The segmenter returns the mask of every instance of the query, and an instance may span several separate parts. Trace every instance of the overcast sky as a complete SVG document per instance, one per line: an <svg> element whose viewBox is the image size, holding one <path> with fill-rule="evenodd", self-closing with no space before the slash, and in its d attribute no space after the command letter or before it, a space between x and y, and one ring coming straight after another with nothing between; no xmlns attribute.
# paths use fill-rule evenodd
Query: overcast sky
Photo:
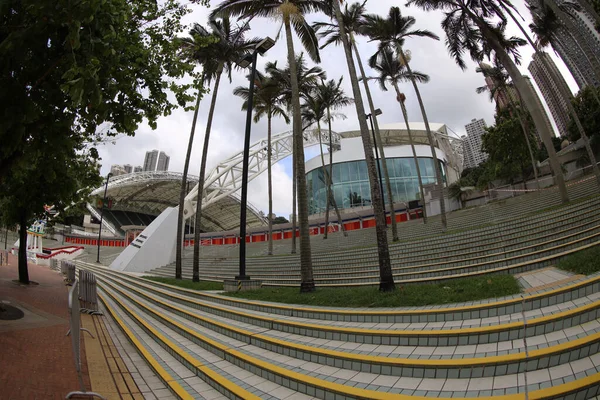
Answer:
<svg viewBox="0 0 600 400"><path fill-rule="evenodd" d="M494 107L487 94L476 95L475 89L485 83L483 77L475 72L476 65L469 60L467 70L463 72L448 55L444 42L445 36L440 26L442 13L426 13L414 7L409 8L402 6L402 2L387 0L371 0L367 5L368 12L385 15L391 6L401 5L403 14L416 17L416 29L429 29L440 36L440 41L418 38L406 40L405 48L412 52L411 66L416 70L429 74L431 79L428 84L421 85L421 91L430 121L445 124L459 136L465 134L465 124L476 118L484 118L488 125L493 123ZM156 149L164 151L170 156L170 171L182 172L193 113L177 110L169 116L158 119L157 129L153 130L146 125L141 125L134 137L120 138L113 143L102 145L98 149L102 159L102 174L107 174L112 164L143 165L145 151ZM231 84L225 78L221 83L211 134L209 155L207 165L208 171L219 162L241 151L243 147L243 135L245 123L245 112L241 111L242 100L231 93L236 86L248 85L244 72L235 72ZM291 161L287 159L273 166L274 213L289 217L292 207ZM340 47L327 47L321 54L322 62L319 66L327 72L328 78L338 79L343 75L346 94L352 97L345 57ZM371 85L375 106L384 112L379 118L380 123L402 122L400 110L392 91L382 92L374 81ZM198 175L210 95L204 97L201 106L189 174ZM268 206L266 172L249 184L249 201L266 214ZM251 36L276 38L279 26L274 20L256 19L251 22ZM285 37L282 33L277 44L263 58L259 58L259 70L268 61L278 61L283 67L287 59ZM359 126L353 105L342 110L348 119L334 122L333 129L339 132L355 129ZM410 84L403 84L401 88L406 94L409 119L413 121L423 121ZM209 11L207 7L198 7L185 19L188 24L195 22L205 25ZM375 52L376 44L367 42L366 38L358 38L359 50L364 60ZM266 136L266 119L252 126L252 143ZM572 89L576 89L575 82L560 59L550 52ZM531 60L532 50L523 46L521 71L529 75L527 68ZM522 1L514 1L528 26L531 16ZM274 134L292 129L281 120L274 119ZM312 158L318 154L318 148L306 149L306 159ZM321 15L308 15L308 21L325 20ZM517 26L510 26L508 32L512 35L520 35ZM301 50L301 43L295 38L296 52ZM374 75L367 67L367 74ZM212 0L213 6L219 2Z"/></svg>

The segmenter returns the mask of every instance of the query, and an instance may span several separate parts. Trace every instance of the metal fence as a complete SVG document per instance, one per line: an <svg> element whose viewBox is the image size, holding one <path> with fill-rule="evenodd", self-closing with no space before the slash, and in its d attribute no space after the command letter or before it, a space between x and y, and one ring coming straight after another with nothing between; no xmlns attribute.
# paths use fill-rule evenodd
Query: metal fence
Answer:
<svg viewBox="0 0 600 400"><path fill-rule="evenodd" d="M79 298L82 312L86 312L92 314L101 314L98 310L97 283L96 279L94 274L88 271L84 270L79 270L79 277L80 287Z"/></svg>
<svg viewBox="0 0 600 400"><path fill-rule="evenodd" d="M75 283L76 268L74 263L72 262L63 260L62 262L61 260L61 272L65 277L65 282L69 285L73 284L74 281Z"/></svg>

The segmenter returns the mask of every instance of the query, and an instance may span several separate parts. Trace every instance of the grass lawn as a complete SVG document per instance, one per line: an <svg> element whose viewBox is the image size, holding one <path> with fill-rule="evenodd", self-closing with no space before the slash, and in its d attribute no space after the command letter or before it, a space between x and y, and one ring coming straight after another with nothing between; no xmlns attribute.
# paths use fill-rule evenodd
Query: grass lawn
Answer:
<svg viewBox="0 0 600 400"><path fill-rule="evenodd" d="M188 289L199 290L223 290L223 283L219 282L204 281L196 282L189 280L184 279L178 280L174 278L160 277L146 276L142 278L154 281L184 288Z"/></svg>
<svg viewBox="0 0 600 400"><path fill-rule="evenodd" d="M396 283L397 290L391 293L380 293L377 287L331 288L319 288L313 293L300 293L298 288L265 288L253 291L225 293L225 295L238 298L294 304L321 306L350 307L388 307L433 305L471 301L512 295L520 292L520 288L515 278L511 275L489 275L491 276L454 280L441 284L434 284L408 285L403 287Z"/></svg>
<svg viewBox="0 0 600 400"><path fill-rule="evenodd" d="M557 267L563 270L579 274L588 275L600 271L600 246L594 246L594 247L572 254L559 261Z"/></svg>

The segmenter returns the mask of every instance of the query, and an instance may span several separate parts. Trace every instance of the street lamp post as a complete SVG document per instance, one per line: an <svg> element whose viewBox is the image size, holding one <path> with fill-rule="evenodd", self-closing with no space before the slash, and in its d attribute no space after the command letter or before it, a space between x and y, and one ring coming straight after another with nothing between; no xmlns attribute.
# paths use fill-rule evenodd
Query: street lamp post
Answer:
<svg viewBox="0 0 600 400"><path fill-rule="evenodd" d="M247 209L247 191L249 167L249 153L251 133L253 102L257 60L259 54L263 55L276 44L271 38L267 37L257 44L253 52L238 62L239 67L246 68L251 65L251 72L249 80L249 92L247 106L247 110L244 145L241 190L240 231L239 262L239 275L234 278L237 280L249 280L250 278L246 273L246 231Z"/></svg>
<svg viewBox="0 0 600 400"><path fill-rule="evenodd" d="M98 238L97 245L97 258L96 262L100 264L100 246L102 229L103 219L103 215L104 209L106 205L107 187L109 182L109 180L112 175L113 174L109 173L106 178L104 195L103 199L102 206L100 213L100 222Z"/></svg>
<svg viewBox="0 0 600 400"><path fill-rule="evenodd" d="M379 159L379 154L374 126L373 121L373 116L371 113L366 115L370 122L373 140L378 171L380 187L382 198L384 198L384 190L383 186L382 177L381 167ZM376 117L382 114L381 108L380 110L379 108L373 111Z"/></svg>

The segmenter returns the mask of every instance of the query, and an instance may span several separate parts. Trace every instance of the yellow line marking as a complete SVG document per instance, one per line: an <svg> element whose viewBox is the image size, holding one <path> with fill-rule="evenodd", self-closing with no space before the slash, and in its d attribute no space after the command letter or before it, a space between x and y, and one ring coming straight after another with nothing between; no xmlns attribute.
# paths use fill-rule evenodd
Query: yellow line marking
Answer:
<svg viewBox="0 0 600 400"><path fill-rule="evenodd" d="M138 339L109 305L107 301L102 294L97 294L113 318L121 328L146 361L171 389L181 400L193 400L193 396L186 392L183 388L158 362L146 349Z"/></svg>
<svg viewBox="0 0 600 400"><path fill-rule="evenodd" d="M246 400L259 400L261 399L213 371L212 369L204 365L166 337L164 335L141 318L136 313L115 297L111 295L112 299L131 314L136 320L161 341L174 351L187 362L205 374L227 390L239 397ZM183 390L163 368L162 371L172 380L166 382L172 382L178 385L187 396L185 399L192 399L193 397ZM212 340L210 344L223 350L227 347L213 341ZM106 306L110 309L111 315L115 316L114 312L107 304L103 296L100 296ZM160 316L160 318L168 319L174 325L179 323L165 316ZM147 309L152 312L148 307L136 302L140 306ZM190 335L194 332L184 327Z"/></svg>
<svg viewBox="0 0 600 400"><path fill-rule="evenodd" d="M239 351L219 344L212 340L194 331L165 315L159 317L189 334L201 341L211 345L215 343L219 345L218 348L229 355L260 368L294 381L344 395L359 398L378 400L423 400L430 399L426 397L401 395L351 387L331 382L286 369L261 360ZM573 392L596 383L600 380L600 373L588 377L547 389L542 389L529 393L530 399L541 399ZM494 399L513 400L521 400L525 399L525 394L514 394L516 395L493 396ZM138 304L155 315L159 315L150 308L142 304ZM136 319L141 320L136 315Z"/></svg>
<svg viewBox="0 0 600 400"><path fill-rule="evenodd" d="M476 365L481 366L492 364L514 362L527 359L526 353L522 352L499 356L467 358L459 359L443 359L437 360L401 358L378 356L374 356L350 353L337 350L331 350L290 342L260 334L223 323L213 319L197 315L184 309L167 303L157 298L153 298L149 301L158 303L168 309L190 316L194 318L244 336L252 337L265 342L284 347L321 355L355 361L375 363L397 366L441 366L456 367ZM529 352L529 359L541 357L567 351L572 348L576 348L600 340L600 332L579 339L573 340L557 345L536 350ZM114 284L107 282L102 278L103 282L133 302L159 316L156 311L138 302ZM150 297L127 284L121 284L143 297ZM212 345L224 351L227 347L206 338ZM360 334L359 329L353 331L349 328L344 328L351 334ZM404 335L404 331L387 331L393 334ZM521 328L524 324L510 323L511 327L515 326ZM427 331L418 331L419 335L427 336ZM160 318L168 318L160 314ZM594 304L600 305L600 301ZM445 332L453 332L451 329Z"/></svg>

